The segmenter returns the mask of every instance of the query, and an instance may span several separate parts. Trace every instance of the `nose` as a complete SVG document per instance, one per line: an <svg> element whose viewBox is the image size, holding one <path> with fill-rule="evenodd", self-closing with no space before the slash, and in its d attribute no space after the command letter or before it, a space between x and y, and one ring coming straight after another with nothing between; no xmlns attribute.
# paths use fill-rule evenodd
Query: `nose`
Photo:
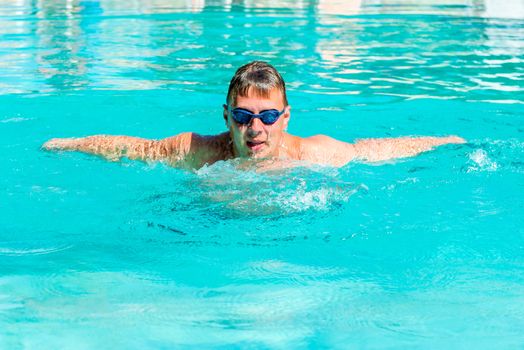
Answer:
<svg viewBox="0 0 524 350"><path fill-rule="evenodd" d="M251 136L255 136L262 132L264 127L264 125L262 121L258 118L253 118L250 122L248 126L248 131L250 135Z"/></svg>

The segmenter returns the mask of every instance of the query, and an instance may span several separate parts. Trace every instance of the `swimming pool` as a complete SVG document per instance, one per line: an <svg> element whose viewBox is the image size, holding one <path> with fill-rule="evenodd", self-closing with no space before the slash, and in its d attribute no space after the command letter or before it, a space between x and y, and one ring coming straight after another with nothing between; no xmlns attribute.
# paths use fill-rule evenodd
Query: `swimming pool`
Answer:
<svg viewBox="0 0 524 350"><path fill-rule="evenodd" d="M0 1L0 213L0 349L324 348L518 348L524 345L524 161L524 11L519 0L496 4L492 1L284 1L277 5L268 1L70 1ZM254 59L268 60L284 74L292 111L289 132L302 136L322 133L347 141L368 137L459 134L469 140L466 145L446 146L413 158L376 165L354 163L342 168L306 167L262 173L231 160L192 172L130 161L116 163L81 154L41 152L40 145L49 138L105 133L161 138L189 130L209 135L226 130L220 113L229 80L237 66Z"/></svg>

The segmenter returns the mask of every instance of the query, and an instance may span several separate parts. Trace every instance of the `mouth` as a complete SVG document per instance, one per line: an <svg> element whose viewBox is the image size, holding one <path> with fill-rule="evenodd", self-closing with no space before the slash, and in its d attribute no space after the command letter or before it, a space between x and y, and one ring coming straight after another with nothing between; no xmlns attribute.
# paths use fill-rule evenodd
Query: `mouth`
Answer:
<svg viewBox="0 0 524 350"><path fill-rule="evenodd" d="M247 147L253 152L257 152L261 150L264 147L265 143L264 141L251 140L246 142Z"/></svg>

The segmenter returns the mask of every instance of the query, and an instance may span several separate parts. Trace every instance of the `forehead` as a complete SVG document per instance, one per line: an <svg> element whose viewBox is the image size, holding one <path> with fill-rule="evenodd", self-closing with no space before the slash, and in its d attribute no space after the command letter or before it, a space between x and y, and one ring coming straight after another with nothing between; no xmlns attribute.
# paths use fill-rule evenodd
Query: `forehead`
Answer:
<svg viewBox="0 0 524 350"><path fill-rule="evenodd" d="M254 87L250 87L246 94L240 95L242 94L237 95L236 100L236 106L239 107L242 105L254 104L255 105L259 104L262 105L270 105L275 107L279 107L280 109L284 107L284 99L283 94L280 89L274 88L268 91L260 90Z"/></svg>

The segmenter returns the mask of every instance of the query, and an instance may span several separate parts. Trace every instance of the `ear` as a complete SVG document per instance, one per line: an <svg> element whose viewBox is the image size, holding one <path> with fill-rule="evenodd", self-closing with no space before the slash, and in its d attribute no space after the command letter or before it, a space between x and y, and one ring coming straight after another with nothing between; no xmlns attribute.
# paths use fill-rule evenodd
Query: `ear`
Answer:
<svg viewBox="0 0 524 350"><path fill-rule="evenodd" d="M228 128L229 128L228 111L227 105L225 103L223 106L223 117L225 121L227 129Z"/></svg>
<svg viewBox="0 0 524 350"><path fill-rule="evenodd" d="M290 118L291 112L290 114L291 106L288 105L286 108L288 110L282 115L283 121L283 129L286 130L287 130L288 125Z"/></svg>

